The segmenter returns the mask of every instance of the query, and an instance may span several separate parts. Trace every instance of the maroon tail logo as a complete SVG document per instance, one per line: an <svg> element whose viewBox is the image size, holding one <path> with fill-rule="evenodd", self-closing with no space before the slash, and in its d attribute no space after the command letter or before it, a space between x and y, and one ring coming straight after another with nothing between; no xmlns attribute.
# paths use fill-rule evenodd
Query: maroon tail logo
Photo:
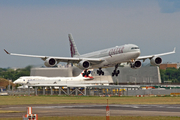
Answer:
<svg viewBox="0 0 180 120"><path fill-rule="evenodd" d="M75 49L71 40L69 36L70 47L71 55L72 58L75 54Z"/></svg>

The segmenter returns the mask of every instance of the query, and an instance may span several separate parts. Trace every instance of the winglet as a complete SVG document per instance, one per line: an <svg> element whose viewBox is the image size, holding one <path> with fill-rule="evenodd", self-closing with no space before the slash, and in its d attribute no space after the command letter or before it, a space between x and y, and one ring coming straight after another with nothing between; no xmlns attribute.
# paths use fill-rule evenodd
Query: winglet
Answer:
<svg viewBox="0 0 180 120"><path fill-rule="evenodd" d="M175 47L173 51L175 54L176 47Z"/></svg>
<svg viewBox="0 0 180 120"><path fill-rule="evenodd" d="M4 48L4 50L7 54L11 54L8 52L7 52Z"/></svg>

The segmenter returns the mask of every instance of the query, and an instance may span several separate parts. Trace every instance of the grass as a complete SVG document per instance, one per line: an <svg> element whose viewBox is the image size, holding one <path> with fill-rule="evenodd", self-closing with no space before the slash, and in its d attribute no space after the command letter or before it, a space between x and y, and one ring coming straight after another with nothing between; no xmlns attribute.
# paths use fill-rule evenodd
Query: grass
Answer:
<svg viewBox="0 0 180 120"><path fill-rule="evenodd" d="M148 117L144 116L143 117L141 116L110 116L110 120L179 120L180 118L180 117L173 117L157 116L158 117L150 116L146 116ZM62 116L64 117L39 117L38 120L104 120L107 118L103 116L75 116L69 117L71 116L64 116L66 117ZM0 120L22 120L22 118L0 118Z"/></svg>
<svg viewBox="0 0 180 120"><path fill-rule="evenodd" d="M83 97L85 96L81 97L63 96L0 96L0 105L16 105L41 104L107 104L107 98L109 103L110 104L180 104L180 97Z"/></svg>
<svg viewBox="0 0 180 120"><path fill-rule="evenodd" d="M23 105L34 104L81 104L107 104L107 98L109 103L110 104L180 104L180 97L92 97L84 96L80 97L74 96L75 97L69 96L0 96L0 105ZM180 117L176 117L158 116L110 116L110 119L113 120L132 120L130 119L137 120L179 120L180 118ZM60 117L40 117L37 119L42 120L93 120L103 120L107 118L104 116L62 116ZM22 120L22 118L0 118L0 120ZM0 111L0 113L7 113L20 112L22 111Z"/></svg>
<svg viewBox="0 0 180 120"><path fill-rule="evenodd" d="M23 111L4 111L0 110L0 113L16 113L25 112Z"/></svg>

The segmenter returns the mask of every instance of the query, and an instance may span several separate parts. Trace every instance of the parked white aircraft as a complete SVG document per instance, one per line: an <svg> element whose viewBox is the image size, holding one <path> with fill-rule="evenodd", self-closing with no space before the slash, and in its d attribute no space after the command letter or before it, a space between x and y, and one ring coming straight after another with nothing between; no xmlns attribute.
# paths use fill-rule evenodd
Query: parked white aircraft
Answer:
<svg viewBox="0 0 180 120"><path fill-rule="evenodd" d="M159 57L161 56L170 54L175 53L175 47L174 50L171 52L170 52L159 54L144 56L140 56L140 50L138 46L133 44L127 44L106 49L81 55L79 53L75 43L71 34L68 35L70 44L71 57L62 57L44 56L32 55L22 54L10 53L8 52L4 49L5 52L10 55L22 56L29 57L35 57L40 58L45 61L45 66L50 67L52 67L56 65L60 62L74 63L76 66L82 69L86 69L99 68L99 70L97 70L97 74L102 75L104 75L104 73L101 68L103 68L115 66L115 70L112 72L112 76L116 75L117 77L120 72L121 71L117 70L118 66L122 63L126 62L131 65L129 66L134 69L142 67L141 66L141 60L145 61L146 59L150 59L150 63L155 66L157 66L161 64L162 63L162 59Z"/></svg>
<svg viewBox="0 0 180 120"><path fill-rule="evenodd" d="M57 84L57 82L65 82L69 81L76 82L80 81L79 82L81 81L92 80L94 79L91 73L91 71L83 70L85 71L81 72L79 76L75 77L51 77L35 76L24 76L19 78L12 83L17 84L23 84L34 83L32 84L42 83L46 84L49 83L53 84ZM88 72L88 76L86 76L87 73L85 72Z"/></svg>

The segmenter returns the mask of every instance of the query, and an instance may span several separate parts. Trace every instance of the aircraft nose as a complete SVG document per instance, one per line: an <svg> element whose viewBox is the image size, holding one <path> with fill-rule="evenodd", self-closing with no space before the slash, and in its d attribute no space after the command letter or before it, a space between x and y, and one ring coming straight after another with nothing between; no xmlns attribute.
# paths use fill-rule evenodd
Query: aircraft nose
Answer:
<svg viewBox="0 0 180 120"><path fill-rule="evenodd" d="M18 79L16 80L12 83L17 84L21 81Z"/></svg>
<svg viewBox="0 0 180 120"><path fill-rule="evenodd" d="M141 53L139 49L137 52L137 54L140 56Z"/></svg>
<svg viewBox="0 0 180 120"><path fill-rule="evenodd" d="M139 50L135 52L137 57L139 57L141 52L139 51L141 50Z"/></svg>

